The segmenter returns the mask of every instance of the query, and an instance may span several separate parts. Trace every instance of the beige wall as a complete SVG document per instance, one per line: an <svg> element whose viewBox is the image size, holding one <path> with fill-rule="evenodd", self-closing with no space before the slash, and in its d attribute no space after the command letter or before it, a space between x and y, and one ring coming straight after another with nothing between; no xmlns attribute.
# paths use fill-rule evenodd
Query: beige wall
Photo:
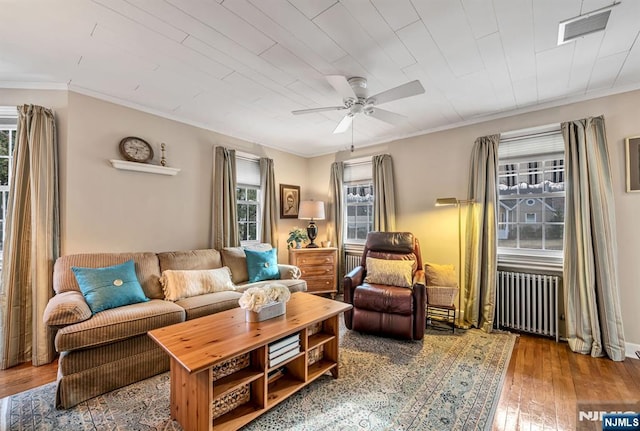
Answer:
<svg viewBox="0 0 640 431"><path fill-rule="evenodd" d="M63 218L63 253L106 251L156 251L210 247L211 228L213 147L220 145L275 159L276 183L301 184L308 161L302 158L216 133L76 93L69 92L69 127L67 163L70 168L67 173L65 210L67 215ZM120 159L118 144L124 136L138 136L148 141L154 148L154 163L159 163L161 142L166 144L167 166L182 169L176 176L168 176L118 170L111 166L108 159ZM279 243L281 259L286 260L286 235L290 222L283 220L279 228L280 237L284 237Z"/></svg>
<svg viewBox="0 0 640 431"><path fill-rule="evenodd" d="M311 181L318 190L328 187L330 163L338 159L353 158L368 154L389 153L393 156L396 182L397 229L411 231L419 238L424 261L457 264L457 214L455 208L442 207L436 208L434 204L436 197L454 197L463 198L467 196L470 154L475 139L480 136L594 116L605 115L606 124L614 186L614 198L616 214L621 302L626 342L640 345L640 288L638 284L640 277L640 230L637 225L640 212L640 193L625 193L625 170L624 137L640 135L640 125L637 107L640 103L640 91L632 92L520 115L396 141L381 145L356 150L353 154L343 153L311 159L312 173Z"/></svg>

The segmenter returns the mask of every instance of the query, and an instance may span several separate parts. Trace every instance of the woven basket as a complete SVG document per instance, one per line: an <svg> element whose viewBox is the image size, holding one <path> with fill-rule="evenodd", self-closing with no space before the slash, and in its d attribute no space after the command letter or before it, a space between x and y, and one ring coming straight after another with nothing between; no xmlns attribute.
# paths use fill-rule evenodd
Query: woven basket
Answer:
<svg viewBox="0 0 640 431"><path fill-rule="evenodd" d="M310 366L314 364L320 360L323 359L324 353L324 344L321 345L313 349L308 352L308 366Z"/></svg>
<svg viewBox="0 0 640 431"><path fill-rule="evenodd" d="M211 408L212 418L215 419L229 412L239 406L250 401L250 386L248 384L238 388L235 390L221 397L214 400L211 404Z"/></svg>
<svg viewBox="0 0 640 431"><path fill-rule="evenodd" d="M233 373L249 366L250 360L249 353L246 353L232 358L224 362L213 367L213 381L216 381Z"/></svg>
<svg viewBox="0 0 640 431"><path fill-rule="evenodd" d="M427 293L427 302L429 305L442 306L454 306L454 299L458 291L457 287L429 286L426 287Z"/></svg>
<svg viewBox="0 0 640 431"><path fill-rule="evenodd" d="M310 325L307 329L308 335L309 337L315 334L320 332L322 329L322 322L317 322L317 323Z"/></svg>

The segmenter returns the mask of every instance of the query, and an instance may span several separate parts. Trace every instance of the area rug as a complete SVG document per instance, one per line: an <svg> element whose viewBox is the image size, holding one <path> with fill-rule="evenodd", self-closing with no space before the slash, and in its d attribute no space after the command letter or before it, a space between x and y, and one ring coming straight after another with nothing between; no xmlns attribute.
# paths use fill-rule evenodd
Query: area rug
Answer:
<svg viewBox="0 0 640 431"><path fill-rule="evenodd" d="M357 333L341 328L340 378L336 380L329 375L323 376L246 426L242 430L372 430L490 430L515 339L511 333L487 334L477 330L456 330L456 335L429 329L423 341L402 341ZM164 373L81 403L68 411L54 409L55 387L52 383L0 400L0 430L181 430L179 424L169 418L169 373Z"/></svg>

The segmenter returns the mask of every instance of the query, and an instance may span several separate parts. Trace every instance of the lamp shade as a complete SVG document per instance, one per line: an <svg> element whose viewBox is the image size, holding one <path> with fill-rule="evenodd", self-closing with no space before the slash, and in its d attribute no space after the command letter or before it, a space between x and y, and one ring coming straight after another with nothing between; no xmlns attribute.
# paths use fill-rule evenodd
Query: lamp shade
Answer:
<svg viewBox="0 0 640 431"><path fill-rule="evenodd" d="M299 214L298 218L306 220L325 220L324 201L300 201Z"/></svg>

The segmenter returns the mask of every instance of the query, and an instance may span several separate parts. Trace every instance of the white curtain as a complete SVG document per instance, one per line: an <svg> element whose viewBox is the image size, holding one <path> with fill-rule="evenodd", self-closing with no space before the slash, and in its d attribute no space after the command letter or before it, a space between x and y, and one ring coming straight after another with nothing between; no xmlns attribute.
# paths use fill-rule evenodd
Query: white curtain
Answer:
<svg viewBox="0 0 640 431"><path fill-rule="evenodd" d="M274 163L272 159L266 158L260 158L260 182L262 193L262 214L261 225L262 229L261 234L261 242L266 243L270 243L274 248L277 247L277 206L274 167Z"/></svg>
<svg viewBox="0 0 640 431"><path fill-rule="evenodd" d="M564 288L567 336L572 351L597 357L606 355L613 360L622 362L625 358L625 344L620 306L617 268L615 219L612 182L606 138L604 118L601 116L563 123L562 130L565 142L566 182L569 186L566 191L565 233L564 244Z"/></svg>
<svg viewBox="0 0 640 431"><path fill-rule="evenodd" d="M395 202L394 179L392 158L388 153L381 155L377 155L372 157L372 169L374 196L374 203L373 208L374 212L373 221L373 230L390 232L395 231L396 220L395 219Z"/></svg>
<svg viewBox="0 0 640 431"><path fill-rule="evenodd" d="M496 276L497 266L497 204L498 200L497 185L498 149L499 135L492 135L476 139L472 152L470 175L469 199L474 201L469 208L466 231L467 235L467 250L465 262L466 283L463 294L465 299L464 310L464 318L466 325L477 327L486 332L492 332L495 309Z"/></svg>
<svg viewBox="0 0 640 431"><path fill-rule="evenodd" d="M13 156L12 176L10 181L0 294L0 368L4 369L30 360L36 366L51 362L55 354L52 331L43 321L43 312L49 300L53 295L52 281L53 265L60 253L59 234L58 155L54 113L47 108L31 105L18 106L17 138Z"/></svg>
<svg viewBox="0 0 640 431"><path fill-rule="evenodd" d="M236 179L236 163L235 150L225 148L218 145L214 152L213 206L212 211L213 218L212 241L212 246L219 250L225 247L232 247L239 246L239 238L237 218Z"/></svg>

